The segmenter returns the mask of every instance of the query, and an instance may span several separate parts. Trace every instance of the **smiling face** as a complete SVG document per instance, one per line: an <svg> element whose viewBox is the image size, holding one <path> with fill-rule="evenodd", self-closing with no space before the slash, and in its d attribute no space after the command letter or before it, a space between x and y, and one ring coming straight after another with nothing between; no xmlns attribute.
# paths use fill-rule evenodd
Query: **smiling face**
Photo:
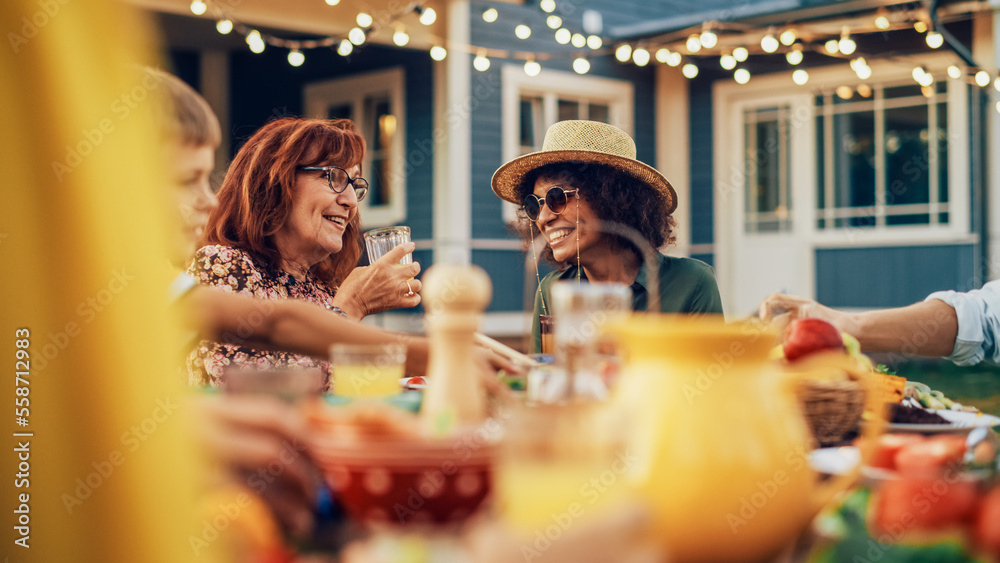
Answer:
<svg viewBox="0 0 1000 563"><path fill-rule="evenodd" d="M577 250L577 238L579 238L580 261L584 264L609 249L606 238L595 226L601 220L583 197L578 198L570 194L564 210L557 215L547 205L543 205L535 223L552 250L555 260L561 262L575 261ZM577 189L579 187L567 184L566 181L541 176L535 182L533 192L535 196L544 199L547 192L555 185L567 190Z"/></svg>
<svg viewBox="0 0 1000 563"><path fill-rule="evenodd" d="M349 186L339 194L330 189L325 173L321 171L300 172L296 173L296 181L293 191L293 203L291 212L281 229L273 236L284 263L293 263L306 269L343 249L343 236L347 226L357 213L358 202L353 187ZM360 166L354 166L346 169L351 178L360 175Z"/></svg>

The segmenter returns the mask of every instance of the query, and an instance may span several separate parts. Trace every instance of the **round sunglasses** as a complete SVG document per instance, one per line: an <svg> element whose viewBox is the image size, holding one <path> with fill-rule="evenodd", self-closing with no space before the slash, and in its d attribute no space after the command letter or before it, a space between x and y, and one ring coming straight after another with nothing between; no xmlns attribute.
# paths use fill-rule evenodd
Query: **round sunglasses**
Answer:
<svg viewBox="0 0 1000 563"><path fill-rule="evenodd" d="M551 212L557 215L561 213L565 210L570 194L578 198L578 189L567 190L560 186L552 186L546 193L544 199L532 194L526 195L522 201L522 206L529 219L536 221L540 213L542 205L547 206Z"/></svg>

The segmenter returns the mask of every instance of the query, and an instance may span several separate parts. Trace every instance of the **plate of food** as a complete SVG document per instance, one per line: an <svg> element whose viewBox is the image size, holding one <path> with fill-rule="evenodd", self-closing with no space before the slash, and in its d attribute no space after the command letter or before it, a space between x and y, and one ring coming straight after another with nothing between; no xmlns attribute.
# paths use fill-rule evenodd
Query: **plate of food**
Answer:
<svg viewBox="0 0 1000 563"><path fill-rule="evenodd" d="M930 433L951 432L967 432L978 427L984 427L991 428L1000 425L1000 417L980 412L969 412L946 409L926 409L910 405L892 405L892 416L887 426L888 430L895 432Z"/></svg>

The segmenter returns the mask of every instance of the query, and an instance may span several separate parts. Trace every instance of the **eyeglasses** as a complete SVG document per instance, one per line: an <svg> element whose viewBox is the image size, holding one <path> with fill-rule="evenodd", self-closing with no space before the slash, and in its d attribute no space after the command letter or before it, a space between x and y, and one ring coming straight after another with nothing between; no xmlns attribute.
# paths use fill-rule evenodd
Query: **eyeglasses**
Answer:
<svg viewBox="0 0 1000 563"><path fill-rule="evenodd" d="M546 193L544 199L532 194L526 195L522 201L522 206L529 219L533 220L537 220L543 204L549 207L550 211L557 215L564 211L568 202L568 196L578 194L578 189L567 190L560 186L552 186Z"/></svg>
<svg viewBox="0 0 1000 563"><path fill-rule="evenodd" d="M342 193L348 185L352 185L358 201L363 200L369 188L369 182L361 176L352 178L348 175L347 171L340 167L336 166L313 167L311 166L301 166L296 168L301 171L324 171L329 184L330 189L336 193Z"/></svg>

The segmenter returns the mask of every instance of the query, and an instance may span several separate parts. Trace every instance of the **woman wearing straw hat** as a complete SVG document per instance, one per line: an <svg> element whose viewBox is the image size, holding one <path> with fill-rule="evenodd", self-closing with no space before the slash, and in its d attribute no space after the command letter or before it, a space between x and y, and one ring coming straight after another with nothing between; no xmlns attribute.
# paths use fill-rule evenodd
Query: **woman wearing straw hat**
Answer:
<svg viewBox="0 0 1000 563"><path fill-rule="evenodd" d="M625 283L633 290L633 310L644 310L658 295L659 311L670 313L723 313L722 304L713 269L699 260L657 254L659 288L647 288L649 273L640 239L648 243L650 249L658 250L675 242L673 211L676 207L676 194L666 178L655 169L635 159L636 149L633 141L623 130L600 122L572 120L555 123L547 130L541 151L520 156L501 166L492 177L492 189L500 198L521 206L519 230L530 245L538 235L548 242L542 256L560 268L539 281L539 290L535 300L533 331L535 350L540 350L540 315L548 313L549 289L553 281L573 279Z"/></svg>

